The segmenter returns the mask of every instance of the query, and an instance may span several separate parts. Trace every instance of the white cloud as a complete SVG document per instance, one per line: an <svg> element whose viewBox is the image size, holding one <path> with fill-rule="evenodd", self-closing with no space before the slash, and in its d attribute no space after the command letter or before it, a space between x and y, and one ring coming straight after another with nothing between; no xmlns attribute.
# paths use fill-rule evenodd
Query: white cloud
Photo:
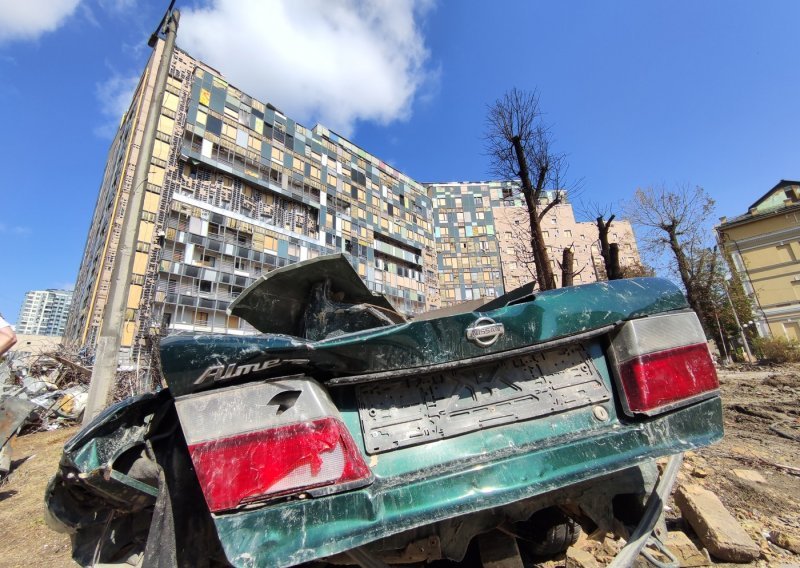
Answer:
<svg viewBox="0 0 800 568"><path fill-rule="evenodd" d="M15 40L29 40L36 39L46 32L54 31L63 24L65 20L71 16L81 0L0 0L0 43Z"/></svg>
<svg viewBox="0 0 800 568"><path fill-rule="evenodd" d="M105 10L110 12L125 13L135 8L137 4L137 0L98 0L99 5Z"/></svg>
<svg viewBox="0 0 800 568"><path fill-rule="evenodd" d="M230 82L249 94L271 103L308 126L317 121L345 135L351 134L356 121L373 121L383 124L409 116L416 93L426 80L428 55L420 28L420 21L432 6L432 0L212 0L207 6L182 10L177 42L192 55L220 70Z"/></svg>
<svg viewBox="0 0 800 568"><path fill-rule="evenodd" d="M95 129L94 133L98 136L104 138L112 138L116 132L122 117L129 107L139 80L139 75L127 76L115 74L104 82L96 84L96 95L101 105L100 109L102 113L109 120Z"/></svg>
<svg viewBox="0 0 800 568"><path fill-rule="evenodd" d="M8 234L16 236L27 236L33 233L31 228L23 226L15 225L8 225L4 223L0 223L0 234Z"/></svg>

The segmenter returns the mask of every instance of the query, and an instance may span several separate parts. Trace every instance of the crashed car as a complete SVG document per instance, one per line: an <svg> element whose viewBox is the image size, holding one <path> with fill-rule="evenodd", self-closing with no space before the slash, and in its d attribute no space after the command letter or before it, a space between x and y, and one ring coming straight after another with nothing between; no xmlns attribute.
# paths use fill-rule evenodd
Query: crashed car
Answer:
<svg viewBox="0 0 800 568"><path fill-rule="evenodd" d="M572 544L580 528L625 534L629 562L653 536L683 452L721 439L723 429L717 378L702 329L680 290L666 280L645 277L535 292L528 286L466 313L428 314L407 322L385 298L371 294L343 255L332 255L275 270L257 280L229 309L261 331L262 335L173 335L161 342L161 365L168 388L110 406L66 444L62 462L45 495L52 527L71 533L76 562L157 566L292 566L305 563L374 566L423 564L445 558L459 563L477 552L486 564L557 553ZM672 456L659 478L656 458Z"/></svg>

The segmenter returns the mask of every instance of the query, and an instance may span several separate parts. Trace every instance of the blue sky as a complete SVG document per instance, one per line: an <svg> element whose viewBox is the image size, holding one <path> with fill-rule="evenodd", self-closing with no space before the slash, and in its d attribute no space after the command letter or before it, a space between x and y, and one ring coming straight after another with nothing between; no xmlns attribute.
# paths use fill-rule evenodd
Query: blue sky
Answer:
<svg viewBox="0 0 800 568"><path fill-rule="evenodd" d="M739 214L780 179L800 179L800 143L794 129L800 122L797 27L800 22L800 2L670 1L560 2L451 0L445 3L432 0L218 0L190 3L177 1L183 13L177 44L218 68L230 81L258 98L268 101L308 126L320 121L419 181L490 180L483 139L485 108L509 88L536 89L560 150L568 154L571 177L583 180L583 200L607 203L617 211L638 186L683 184L702 185L718 202L718 216ZM0 118L5 130L0 161L0 240L3 244L0 312L14 322L26 290L71 286L75 280L111 138L149 53L146 41L168 3L127 0L0 0Z"/></svg>

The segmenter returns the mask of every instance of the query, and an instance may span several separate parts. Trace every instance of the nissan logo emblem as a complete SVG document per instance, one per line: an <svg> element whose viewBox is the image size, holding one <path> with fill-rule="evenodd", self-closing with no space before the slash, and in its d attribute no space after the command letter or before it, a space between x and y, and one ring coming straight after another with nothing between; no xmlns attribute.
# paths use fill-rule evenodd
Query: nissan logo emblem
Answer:
<svg viewBox="0 0 800 568"><path fill-rule="evenodd" d="M482 347L488 347L494 344L505 332L503 323L498 323L487 317L480 317L466 329L466 338L471 342Z"/></svg>

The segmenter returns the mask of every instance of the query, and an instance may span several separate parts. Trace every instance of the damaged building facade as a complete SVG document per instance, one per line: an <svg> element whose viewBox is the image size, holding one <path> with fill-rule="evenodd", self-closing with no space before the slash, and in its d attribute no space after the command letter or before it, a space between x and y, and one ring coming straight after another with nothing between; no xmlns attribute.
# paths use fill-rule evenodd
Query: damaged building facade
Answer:
<svg viewBox="0 0 800 568"><path fill-rule="evenodd" d="M170 64L139 221L132 276L126 283L128 300L122 339L123 362L145 344L147 334L182 331L247 334L256 330L226 311L232 300L261 275L273 269L324 254L344 251L372 291L384 294L401 313L413 314L470 299L496 296L529 280L523 272L503 272L512 266L506 254L519 239L514 232L502 228L504 213L522 205L506 199L510 183L421 184L320 124L310 130L284 114L273 105L250 96L227 82L219 72L176 48ZM73 349L94 348L102 321L134 173L163 43L157 44L111 147L79 272L64 341Z"/></svg>
<svg viewBox="0 0 800 568"><path fill-rule="evenodd" d="M425 311L436 265L430 201L425 187L321 125L309 130L269 104L253 98L230 85L217 72L178 49L172 58L158 125L139 228L122 341L123 353L131 353L154 326L166 330L244 334L254 331L248 324L226 313L229 303L259 276L276 267L338 251L349 253L355 268L373 291L385 294L403 313ZM157 45L111 147L77 281L75 297L66 332L66 340L71 347L94 347L105 309L121 227L147 111L149 107L162 44Z"/></svg>

